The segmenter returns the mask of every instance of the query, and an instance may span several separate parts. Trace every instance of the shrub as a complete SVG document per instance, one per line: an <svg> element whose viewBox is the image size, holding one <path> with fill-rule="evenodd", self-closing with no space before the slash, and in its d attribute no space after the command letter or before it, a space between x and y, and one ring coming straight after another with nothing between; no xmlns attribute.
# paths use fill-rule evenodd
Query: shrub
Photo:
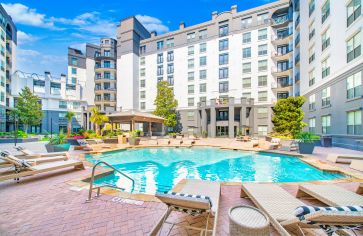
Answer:
<svg viewBox="0 0 363 236"><path fill-rule="evenodd" d="M64 144L66 143L66 134L64 134L62 130L61 130L58 135L56 135L51 138L50 137L49 143L53 145Z"/></svg>

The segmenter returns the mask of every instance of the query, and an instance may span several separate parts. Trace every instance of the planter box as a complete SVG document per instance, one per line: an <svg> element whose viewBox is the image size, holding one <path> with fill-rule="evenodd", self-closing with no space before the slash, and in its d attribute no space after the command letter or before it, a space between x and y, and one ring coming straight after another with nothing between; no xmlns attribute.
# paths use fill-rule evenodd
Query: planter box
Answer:
<svg viewBox="0 0 363 236"><path fill-rule="evenodd" d="M140 143L140 138L129 138L129 144L132 145L139 145Z"/></svg>
<svg viewBox="0 0 363 236"><path fill-rule="evenodd" d="M302 154L312 154L314 150L315 144L313 143L298 143L299 149L299 153Z"/></svg>
<svg viewBox="0 0 363 236"><path fill-rule="evenodd" d="M31 142L35 142L39 141L39 138L17 138L17 143L24 143ZM15 143L15 139L13 138L0 138L0 143Z"/></svg>
<svg viewBox="0 0 363 236"><path fill-rule="evenodd" d="M118 138L116 137L114 138L107 138L103 139L104 143L115 144L119 143L118 142Z"/></svg>
<svg viewBox="0 0 363 236"><path fill-rule="evenodd" d="M69 151L70 145L72 145L68 143L64 144L53 145L49 143L45 145L47 152L58 152Z"/></svg>

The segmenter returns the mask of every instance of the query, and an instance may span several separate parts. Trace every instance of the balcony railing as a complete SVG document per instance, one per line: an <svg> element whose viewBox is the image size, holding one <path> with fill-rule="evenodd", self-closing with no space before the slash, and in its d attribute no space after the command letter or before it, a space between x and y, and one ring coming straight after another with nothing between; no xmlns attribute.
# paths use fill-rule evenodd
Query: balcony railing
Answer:
<svg viewBox="0 0 363 236"><path fill-rule="evenodd" d="M113 64L107 65L100 65L96 64L95 67L96 69L101 68L106 68L115 69L116 67L117 66Z"/></svg>
<svg viewBox="0 0 363 236"><path fill-rule="evenodd" d="M104 80L102 79L107 80L116 80L116 77L110 76L112 77L106 77L102 76L100 77L95 77L95 80Z"/></svg>
<svg viewBox="0 0 363 236"><path fill-rule="evenodd" d="M289 18L287 14L286 15L280 16L273 18L272 19L273 24L276 25L284 24L285 22L289 21Z"/></svg>
<svg viewBox="0 0 363 236"><path fill-rule="evenodd" d="M300 15L296 18L295 25L295 30L297 28L300 22Z"/></svg>

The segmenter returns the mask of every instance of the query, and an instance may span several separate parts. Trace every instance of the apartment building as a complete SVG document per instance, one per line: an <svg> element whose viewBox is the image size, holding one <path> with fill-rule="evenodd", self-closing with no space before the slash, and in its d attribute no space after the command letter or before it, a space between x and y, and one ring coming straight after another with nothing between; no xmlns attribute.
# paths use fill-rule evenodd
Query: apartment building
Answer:
<svg viewBox="0 0 363 236"><path fill-rule="evenodd" d="M363 25L361 0L346 0L342 1L324 0L311 0L307 1L300 1L300 48L304 49L300 51L300 74L302 79L300 83L300 93L308 99L304 106L305 116L305 121L308 125L307 129L317 134L332 136L334 145L344 147L363 150L363 137L362 114L363 105L362 80L363 67L362 44L362 29Z"/></svg>
<svg viewBox="0 0 363 236"><path fill-rule="evenodd" d="M72 126L73 132L76 132L83 127L83 108L87 104L82 95L82 85L67 79L66 75L62 74L59 78L51 75L51 73L47 72L43 75L25 73L18 71L13 76L10 88L11 88L11 95L13 99L12 107L16 106L16 101L22 89L29 87L34 94L40 97L39 103L41 103L44 116L39 126L32 126L29 131L36 133L58 133L60 130L67 131L68 120L64 117L67 111L72 111L76 114L72 122ZM13 130L13 121L9 119L9 125L8 130Z"/></svg>
<svg viewBox="0 0 363 236"><path fill-rule="evenodd" d="M7 123L6 115L6 111L9 107L11 102L11 96L10 85L12 80L12 76L16 69L16 58L17 36L17 29L10 16L6 12L0 4L0 68L0 132L6 131Z"/></svg>

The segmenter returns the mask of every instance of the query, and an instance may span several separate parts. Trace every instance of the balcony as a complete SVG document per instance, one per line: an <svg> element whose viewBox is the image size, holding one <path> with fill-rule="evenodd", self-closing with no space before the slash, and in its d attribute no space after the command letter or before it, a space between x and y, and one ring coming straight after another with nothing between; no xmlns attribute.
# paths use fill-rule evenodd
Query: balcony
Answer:
<svg viewBox="0 0 363 236"><path fill-rule="evenodd" d="M300 15L296 18L295 23L295 29L298 29L298 27L300 23Z"/></svg>
<svg viewBox="0 0 363 236"><path fill-rule="evenodd" d="M105 98L101 99L103 98L97 99L96 97L95 102L96 104L105 103L116 103L116 98L106 98L108 97Z"/></svg>
<svg viewBox="0 0 363 236"><path fill-rule="evenodd" d="M298 34L295 39L295 47L299 46L300 40L300 34Z"/></svg>
<svg viewBox="0 0 363 236"><path fill-rule="evenodd" d="M96 64L95 66L95 70L98 71L112 70L113 72L116 68L116 65L114 64L106 65L102 65Z"/></svg>
<svg viewBox="0 0 363 236"><path fill-rule="evenodd" d="M275 38L273 38L272 42L274 45L278 45L289 44L289 43L292 39L292 33L290 32L283 32L285 33L281 33L277 34Z"/></svg>
<svg viewBox="0 0 363 236"><path fill-rule="evenodd" d="M103 59L108 60L115 60L116 58L115 56L110 54L109 55L105 55L97 54L99 55L95 55L95 60L99 61L101 60L105 60Z"/></svg>
<svg viewBox="0 0 363 236"><path fill-rule="evenodd" d="M293 50L292 49L288 49L290 50L284 53L278 52L272 52L272 53L271 57L275 60L278 61L285 60L289 60L292 54Z"/></svg>
<svg viewBox="0 0 363 236"><path fill-rule="evenodd" d="M275 82L272 86L272 90L276 92L290 92L292 88L292 80L289 76L288 78L278 78L276 84Z"/></svg>
<svg viewBox="0 0 363 236"><path fill-rule="evenodd" d="M290 76L292 72L292 67L293 69L292 63L289 63L289 65L285 67L272 67L271 70L273 75L277 77L281 77Z"/></svg>
<svg viewBox="0 0 363 236"><path fill-rule="evenodd" d="M95 90L95 92L102 93L110 93L110 92L114 93L116 92L116 88L112 87L101 87L103 86L97 87L96 85Z"/></svg>
<svg viewBox="0 0 363 236"><path fill-rule="evenodd" d="M100 77L95 77L95 82L114 82L116 81L116 77L112 76L110 77L106 77L102 76Z"/></svg>
<svg viewBox="0 0 363 236"><path fill-rule="evenodd" d="M272 18L272 26L275 27L282 27L288 24L290 19L289 18L288 14L284 15L275 17Z"/></svg>
<svg viewBox="0 0 363 236"><path fill-rule="evenodd" d="M295 65L298 66L300 62L300 53L298 53L295 57Z"/></svg>

